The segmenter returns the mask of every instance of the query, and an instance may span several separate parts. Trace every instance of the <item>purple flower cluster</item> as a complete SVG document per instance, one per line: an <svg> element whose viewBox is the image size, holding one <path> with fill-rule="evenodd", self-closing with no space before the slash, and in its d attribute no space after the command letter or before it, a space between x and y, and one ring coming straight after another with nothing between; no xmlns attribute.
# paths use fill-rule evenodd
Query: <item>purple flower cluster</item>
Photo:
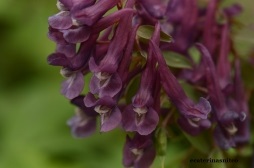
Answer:
<svg viewBox="0 0 254 168"><path fill-rule="evenodd" d="M241 12L242 8L237 4L221 9L219 0L209 0L206 5L201 7L196 0L142 0L138 1L132 0L58 0L57 6L60 12L48 18L49 28L48 37L57 44L56 51L48 57L48 64L62 67L60 72L66 79L62 84L61 93L77 106L76 115L67 122L75 137L85 137L91 135L96 129L96 119L100 117L100 132L107 132L119 127L128 132L134 133L127 136L123 152L123 163L125 167L146 168L151 165L156 155L154 141L156 129L162 127L170 127L172 115L177 116L177 123L183 131L191 135L195 136L208 129L212 130L215 141L220 148L226 149L244 144L249 141L249 115L246 96L241 77L241 71L240 62L235 49L231 30L234 23L234 17ZM172 68L166 60L168 56L163 53L168 51L176 53L187 60L192 68ZM179 80L191 85L200 96L197 101L189 97ZM91 76L89 87L89 93L82 93L85 85L84 76ZM194 54L189 51L195 47L200 51L200 61L194 61ZM153 32L145 31L141 32L140 28L149 25ZM174 39L169 42L162 41L163 34ZM165 99L172 104L165 107ZM138 33L144 33L146 38L142 38ZM228 58L231 53L233 58ZM133 89L135 85L137 89Z"/></svg>

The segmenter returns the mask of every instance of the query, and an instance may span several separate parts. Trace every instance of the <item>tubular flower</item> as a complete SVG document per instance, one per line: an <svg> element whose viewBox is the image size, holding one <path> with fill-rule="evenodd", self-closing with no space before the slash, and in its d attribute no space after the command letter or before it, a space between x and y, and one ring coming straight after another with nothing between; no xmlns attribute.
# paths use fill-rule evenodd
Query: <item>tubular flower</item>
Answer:
<svg viewBox="0 0 254 168"><path fill-rule="evenodd" d="M241 129L248 129L244 123L249 122L244 120L246 120L247 112L246 105L236 105L241 108L234 108L231 102L228 106L225 95L223 94L219 85L216 81L217 81L217 77L214 65L211 59L211 57L208 51L205 47L198 43L197 46L201 52L205 62L206 66L206 75L209 94L215 112L215 116L218 124L214 132L214 136L216 141L220 147L226 149L236 146L236 143L234 139L235 134L237 138L238 127L246 127ZM238 83L240 75L238 68L236 68L235 77L236 79L234 84L240 87L236 89L242 90L241 84ZM236 90L237 95L244 97L243 93ZM241 130L240 134L244 134L244 130ZM237 101L237 103L241 103L243 101Z"/></svg>
<svg viewBox="0 0 254 168"><path fill-rule="evenodd" d="M88 93L84 99L84 103L86 107L93 108L94 108L94 112L95 110L101 117L101 132L106 132L111 130L117 127L119 124L121 120L121 113L119 109L116 105L116 101L110 97L108 96L103 97L99 99L96 99L93 94L89 93Z"/></svg>
<svg viewBox="0 0 254 168"><path fill-rule="evenodd" d="M71 103L77 106L76 113L76 115L69 120L68 121L68 125L71 127L72 133L75 137L80 137L80 138L89 136L90 135L95 132L96 128L96 119L97 115L92 108L89 108L85 106L83 102L84 96L79 96L71 100Z"/></svg>
<svg viewBox="0 0 254 168"><path fill-rule="evenodd" d="M172 73L168 68L165 61L164 60L159 48L152 41L152 48L158 62L158 70L160 73L161 83L166 93L172 102L178 109L182 116L185 117L188 122L188 126L186 125L180 125L184 128L190 126L194 127L198 127L200 126L206 128L210 127L210 123L207 119L208 115L211 110L211 107L209 102L204 98L200 98L198 103L196 104L190 99L188 98L173 74ZM193 129L194 132L190 131L187 133L194 134L196 133L195 129ZM182 122L180 121L180 123L184 123Z"/></svg>
<svg viewBox="0 0 254 168"><path fill-rule="evenodd" d="M153 142L150 136L143 136L136 134L132 140L128 135L126 138L126 140L123 151L123 165L127 167L142 168L149 168L155 158L156 154L155 147L154 149Z"/></svg>
<svg viewBox="0 0 254 168"><path fill-rule="evenodd" d="M153 80L154 82L155 68L155 62L154 62L152 50L149 48L147 61L145 69L142 74L141 81L139 89L137 93L132 99L132 104L127 106L124 111L123 114L123 126L126 131L136 131L140 134L143 135L147 135L154 131L158 123L159 119L157 112L153 109L152 89L154 85ZM153 39L157 41L159 40L160 27L158 23L155 28L155 31L152 38Z"/></svg>
<svg viewBox="0 0 254 168"><path fill-rule="evenodd" d="M92 78L90 83L90 87L91 93L100 95L98 96L100 97L105 96L109 96L113 97L114 96L121 90L122 84L121 80L119 76L116 72L118 68L118 65L120 61L123 54L123 50L127 43L128 39L128 35L131 28L131 17L129 16L125 16L118 26L114 37L113 37L112 41L109 46L108 51L104 58L100 61L99 65L97 65L93 57L90 60L89 65L90 69L94 74Z"/></svg>

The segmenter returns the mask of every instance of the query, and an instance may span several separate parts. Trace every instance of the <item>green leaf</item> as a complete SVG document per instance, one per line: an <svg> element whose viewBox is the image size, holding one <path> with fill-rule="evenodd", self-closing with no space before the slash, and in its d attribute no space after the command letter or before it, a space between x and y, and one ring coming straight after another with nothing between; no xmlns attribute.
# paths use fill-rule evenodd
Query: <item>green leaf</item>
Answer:
<svg viewBox="0 0 254 168"><path fill-rule="evenodd" d="M133 96L135 95L139 88L140 78L139 74L138 76L135 77L131 82L127 88L126 91L125 95L126 101L127 104L131 103L132 99Z"/></svg>
<svg viewBox="0 0 254 168"><path fill-rule="evenodd" d="M199 64L201 60L201 56L199 50L195 47L191 47L188 51L188 52L190 55L193 61L197 64Z"/></svg>
<svg viewBox="0 0 254 168"><path fill-rule="evenodd" d="M141 26L138 28L137 35L140 38L146 40L150 40L154 31L154 27L149 25L145 25ZM160 33L160 41L166 42L170 42L172 41L172 37L164 32L162 30Z"/></svg>
<svg viewBox="0 0 254 168"><path fill-rule="evenodd" d="M201 134L197 136L191 136L184 132L183 132L185 136L195 149L196 149L205 154L208 154L210 152L211 146L207 137L208 137L208 135L204 133Z"/></svg>
<svg viewBox="0 0 254 168"><path fill-rule="evenodd" d="M192 69L192 66L190 61L184 56L180 54L174 52L164 51L163 53L164 59L165 59L168 66L175 68L181 68L188 69Z"/></svg>
<svg viewBox="0 0 254 168"><path fill-rule="evenodd" d="M242 76L245 86L249 89L254 89L254 77L253 77L254 75L251 73L249 73L254 71L254 67L249 62L245 60L242 60L241 64L242 66Z"/></svg>

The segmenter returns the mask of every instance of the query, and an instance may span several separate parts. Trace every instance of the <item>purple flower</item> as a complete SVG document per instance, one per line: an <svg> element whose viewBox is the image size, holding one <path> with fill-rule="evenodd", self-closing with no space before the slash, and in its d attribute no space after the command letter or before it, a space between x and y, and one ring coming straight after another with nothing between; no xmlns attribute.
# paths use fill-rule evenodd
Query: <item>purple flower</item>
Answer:
<svg viewBox="0 0 254 168"><path fill-rule="evenodd" d="M218 82L218 76L217 76L214 64L208 50L201 44L196 44L197 47L200 51L202 55L203 62L205 66L206 79L207 81L206 83L211 101L216 112L216 115L218 119L221 119L223 115L227 112L227 108L225 102L225 98L222 92Z"/></svg>
<svg viewBox="0 0 254 168"><path fill-rule="evenodd" d="M82 9L80 8L85 8L94 4L96 0L85 0L87 1L79 0L58 0L57 2L57 6L59 10L66 11L70 11L76 9L74 8Z"/></svg>
<svg viewBox="0 0 254 168"><path fill-rule="evenodd" d="M220 51L218 60L217 65L217 73L219 80L220 87L223 89L230 84L230 78L231 66L228 57L230 50L230 38L229 25L227 20L226 22L223 26L221 32L222 30L221 36L222 36L221 40Z"/></svg>
<svg viewBox="0 0 254 168"><path fill-rule="evenodd" d="M59 34L61 32L63 37L67 42L72 43L77 43L82 42L88 40L91 30L90 32L90 27L86 26L87 25L81 26L80 27L72 17L73 9L74 11L82 7L83 8L87 7L91 5L95 2L94 0L84 1L84 2L77 0L79 1L65 0L59 0L57 4L58 7L61 11L57 14L50 17L48 21L51 28L59 30Z"/></svg>
<svg viewBox="0 0 254 168"><path fill-rule="evenodd" d="M198 103L196 104L190 99L187 97L184 91L181 87L176 78L168 68L159 48L157 45L156 46L152 40L151 42L153 51L155 55L158 62L158 70L160 74L161 82L162 85L166 93L170 99L173 104L177 107L181 115L186 118L189 123L186 124L188 125L181 125L182 127L186 127L190 126L194 127L198 127L201 125L206 128L210 126L209 122L207 119L208 115L211 110L211 107L209 102L204 98L200 98ZM190 134L194 134L195 130L193 133L190 129ZM180 119L180 124L183 123Z"/></svg>
<svg viewBox="0 0 254 168"><path fill-rule="evenodd" d="M78 96L82 91L84 87L84 81L83 74L80 72L76 72L75 74L75 72L71 74L62 84L62 88L61 92L66 98L71 99L72 99Z"/></svg>
<svg viewBox="0 0 254 168"><path fill-rule="evenodd" d="M128 105L125 109L123 113L123 117L122 121L123 127L126 131L136 131L140 134L143 135L147 135L154 131L158 123L159 119L157 112L151 107L151 104L149 104L146 102L142 102L142 104L130 105ZM139 101L136 97L134 97L134 101ZM143 98L142 97L140 101L142 101Z"/></svg>
<svg viewBox="0 0 254 168"><path fill-rule="evenodd" d="M107 28L116 23L125 18L129 15L130 17L134 12L135 14L135 10L134 10L130 8L126 8L122 9L118 11L108 15L102 18L95 23L92 27L94 33L99 33L103 30Z"/></svg>
<svg viewBox="0 0 254 168"><path fill-rule="evenodd" d="M183 116L180 116L178 120L178 123L183 130L189 134L193 136L195 136L201 133L202 131L207 129L211 127L211 123L210 120L206 119L189 119Z"/></svg>
<svg viewBox="0 0 254 168"><path fill-rule="evenodd" d="M121 79L117 73L113 73L115 72L110 69L115 67L110 67L110 66L103 68L105 67L100 67L96 65L93 58L91 58L89 64L90 69L91 69L94 74L90 82L90 89L91 93L100 95L99 96L99 97L108 96L112 97L116 95L121 89L122 88L122 84Z"/></svg>
<svg viewBox="0 0 254 168"><path fill-rule="evenodd" d="M198 5L196 0L171 0L168 5L167 9L167 13L166 15L167 21L164 25L168 24L172 26L172 23L174 26L172 32L170 32L174 39L174 43L165 44L163 44L168 46L170 50L181 53L185 55L187 55L188 50L195 41L199 32L198 25L197 27L198 19Z"/></svg>
<svg viewBox="0 0 254 168"><path fill-rule="evenodd" d="M70 12L68 11L62 11L57 14L50 17L49 16L48 22L51 27L55 29L68 29L73 25L72 20L70 14Z"/></svg>
<svg viewBox="0 0 254 168"><path fill-rule="evenodd" d="M118 69L118 73L120 76L123 82L123 84L127 84L128 82L127 80L131 73L129 71L129 67L131 63L132 59L132 55L135 42L136 38L137 28L138 30L139 25L135 25L132 29L128 43L126 47L126 49L123 55L123 57L121 61Z"/></svg>
<svg viewBox="0 0 254 168"><path fill-rule="evenodd" d="M123 163L124 167L149 168L155 158L156 153L153 141L158 142L159 155L165 155L167 135L157 136L155 129L166 129L169 124L178 124L183 131L195 137L213 124L211 129L215 143L222 149L242 146L250 140L250 115L248 107L248 102L241 75L239 58L234 47L234 40L231 36L231 26L235 25L234 17L242 11L242 7L237 4L222 9L220 0L212 0L201 4L196 0L66 0L58 0L57 5L60 12L48 18L49 29L48 37L56 43L56 51L47 57L48 64L61 67L60 74L67 79L62 83L61 93L77 106L76 115L69 120L68 124L71 128L72 134L76 137L86 137L92 134L96 129L97 116L100 116L100 132L110 131L120 126L128 133L123 151ZM162 53L170 51L183 56L191 63L191 69L179 68L187 62L174 55L165 59ZM84 79L87 74L91 74L88 93L85 97L81 95L85 85ZM165 34L161 30L171 35L175 40L171 43L165 42ZM204 43L195 45L201 54L201 60L191 48L198 42ZM151 29L142 29L138 27L148 25L156 27L151 38ZM191 85L186 89L178 83L179 79ZM179 61L178 68L170 69L174 61ZM186 96L190 94L192 98L202 94L197 102ZM228 57L233 53L233 61ZM173 114L176 108L179 114ZM173 116L178 116L176 123Z"/></svg>
<svg viewBox="0 0 254 168"><path fill-rule="evenodd" d="M78 25L86 25L90 26L92 25L100 19L108 10L112 8L117 4L119 0L110 0L106 1L102 0L101 1L97 1L97 3L89 7L80 9L81 10L73 10L72 13L73 17L75 21Z"/></svg>
<svg viewBox="0 0 254 168"><path fill-rule="evenodd" d="M76 137L86 137L92 134L96 129L96 119L97 113L91 108L85 107L83 102L84 96L79 96L71 100L71 103L77 106L76 113L76 115L69 120L68 119L68 124L71 128L72 134Z"/></svg>
<svg viewBox="0 0 254 168"><path fill-rule="evenodd" d="M241 5L237 3L234 4L226 8L224 8L223 12L229 17L233 17L239 14L243 11L243 9Z"/></svg>
<svg viewBox="0 0 254 168"><path fill-rule="evenodd" d="M98 36L99 35L94 35L89 38L89 42L85 42L81 43L80 47L77 53L74 52L73 49L75 46L70 46L64 49L60 49L65 47L63 46L59 46L58 51L55 53L51 54L48 58L48 63L52 65L59 66L63 66L63 70L62 68L61 73L64 77L68 78L62 83L62 86L61 93L67 97L68 99L72 99L76 97L82 92L84 85L83 73L82 72L87 66L88 59L90 58L92 52L92 48Z"/></svg>
<svg viewBox="0 0 254 168"><path fill-rule="evenodd" d="M197 44L197 48L199 49L202 54L202 55L205 65L208 93L209 91L209 96L215 112L215 117L217 121L217 125L214 131L214 137L216 142L221 148L226 149L237 146L235 141L234 140L234 136L238 134L237 133L239 128L242 127L240 134L245 134L245 130L243 129L248 129L244 123L244 121L246 118L246 112L240 111L236 109L238 108L234 108L233 101L228 105L227 100L225 96L222 92L218 82L218 78L216 74L215 68L208 50L202 45L201 44ZM238 86L239 78L239 69L237 70L236 68L236 78L238 78L236 81L236 85ZM238 95L237 96L239 101L239 96L243 96L243 92ZM241 87L236 89L237 93L237 89L241 89ZM240 100L239 103L242 102Z"/></svg>
<svg viewBox="0 0 254 168"><path fill-rule="evenodd" d="M157 112L154 110L153 106L152 89L154 85L155 65L151 48L150 50L149 48L147 61L145 69L142 74L139 90L132 100L132 104L127 106L124 111L123 114L122 124L124 129L127 131L136 131L140 134L143 135L147 135L154 131L158 123L159 119ZM158 41L159 38L160 28L159 24L157 24L152 39Z"/></svg>
<svg viewBox="0 0 254 168"><path fill-rule="evenodd" d="M96 63L94 58L92 57L89 62L89 67L90 69L94 74L92 78L90 83L90 87L91 93L100 95L99 96L99 97L108 96L112 97L116 95L121 89L122 87L122 83L121 79L118 74L116 72L118 68L118 64L120 63L123 53L124 47L126 46L128 39L128 35L131 29L131 17L129 16L125 16L119 24L116 31L115 35L109 46L108 51L104 58L100 61L99 65Z"/></svg>
<svg viewBox="0 0 254 168"><path fill-rule="evenodd" d="M203 31L203 41L205 48L206 46L209 52L210 52L212 56L215 56L216 48L219 43L217 36L218 30L218 26L216 22L216 13L218 6L218 4L219 0L210 0L207 8L206 11L205 19L205 23Z"/></svg>
<svg viewBox="0 0 254 168"><path fill-rule="evenodd" d="M123 153L123 164L125 167L144 168L149 168L153 162L154 158L155 160L156 153L155 149L153 145L153 142L150 136L142 136L138 134L136 134L132 140L128 135L126 138L126 142L124 146Z"/></svg>
<svg viewBox="0 0 254 168"><path fill-rule="evenodd" d="M89 93L88 93L84 99L84 102L85 106L90 108L93 107L95 111L99 114L100 114L101 120L101 126L100 131L102 132L106 132L111 130L117 127L121 121L122 116L120 111L116 104L116 101L110 97L109 96L101 97L100 99L96 99L93 94Z"/></svg>
<svg viewBox="0 0 254 168"><path fill-rule="evenodd" d="M166 5L160 0L140 0L140 4L145 8L150 15L158 19L162 19L164 16L166 9Z"/></svg>
<svg viewBox="0 0 254 168"><path fill-rule="evenodd" d="M98 38L98 34L92 34L94 35L90 36L87 42L84 42L80 43L80 46L77 52L76 51L76 45L68 43L62 44L61 43L57 45L57 49L56 52L48 56L48 62L50 65L61 66L62 66L74 71L80 70L82 68L87 64L88 64L88 61L92 53L93 49L95 43L97 38Z"/></svg>
<svg viewBox="0 0 254 168"><path fill-rule="evenodd" d="M236 127L238 130L234 136L233 137L234 141L236 144L237 145L242 145L246 143L250 140L250 117L247 99L246 96L241 76L240 64L239 60L236 60L235 63L235 70L234 81L234 85L233 94L234 92L233 99L234 105L231 105L232 110L237 111L240 116L241 114L241 120L237 120L236 124L235 122Z"/></svg>

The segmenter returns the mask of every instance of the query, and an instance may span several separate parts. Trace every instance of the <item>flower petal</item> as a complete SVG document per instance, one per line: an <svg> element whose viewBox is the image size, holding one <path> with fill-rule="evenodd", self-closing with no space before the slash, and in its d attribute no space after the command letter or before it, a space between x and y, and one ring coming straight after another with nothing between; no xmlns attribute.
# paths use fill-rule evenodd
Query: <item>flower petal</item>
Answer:
<svg viewBox="0 0 254 168"><path fill-rule="evenodd" d="M108 84L104 87L101 88L99 92L99 97L109 96L112 97L119 93L119 91L120 91L122 87L122 83L121 79L117 73L114 73L110 78Z"/></svg>
<svg viewBox="0 0 254 168"><path fill-rule="evenodd" d="M60 53L63 53L66 57L70 58L75 56L76 50L76 45L74 44L62 44L64 45L60 44L57 44L57 48L56 51Z"/></svg>
<svg viewBox="0 0 254 168"><path fill-rule="evenodd" d="M166 5L161 2L163 1L159 0L140 0L140 2L148 12L150 15L158 19L162 19L164 16L166 9Z"/></svg>
<svg viewBox="0 0 254 168"><path fill-rule="evenodd" d="M149 108L149 109L145 115L144 120L141 124L137 126L137 132L141 135L147 135L153 132L155 129L159 121L159 117L157 113L153 108Z"/></svg>
<svg viewBox="0 0 254 168"><path fill-rule="evenodd" d="M155 148L152 146L148 147L150 148L145 149L143 154L139 160L138 160L134 166L134 168L149 168L152 164L155 158L156 154Z"/></svg>
<svg viewBox="0 0 254 168"><path fill-rule="evenodd" d="M126 135L126 140L123 151L123 159L122 161L124 166L127 167L132 167L130 166L134 165L135 157L135 155L131 152L130 147L131 140L128 135L127 137Z"/></svg>
<svg viewBox="0 0 254 168"><path fill-rule="evenodd" d="M94 24L96 22L110 9L114 7L118 2L118 0L111 0L107 1L97 1L97 3L92 6L85 8L82 9L84 10L78 10L72 11L73 15L74 18L78 20L78 23L90 26Z"/></svg>
<svg viewBox="0 0 254 168"><path fill-rule="evenodd" d="M90 135L96 131L96 120L95 116L94 118L81 119L80 117L76 116L72 117L67 123L71 128L72 133L74 137L81 138L86 137Z"/></svg>
<svg viewBox="0 0 254 168"><path fill-rule="evenodd" d="M57 14L50 17L49 16L48 22L51 27L55 29L67 29L71 27L72 25L72 20L70 16L70 13L67 11L63 11L61 12L60 12Z"/></svg>
<svg viewBox="0 0 254 168"><path fill-rule="evenodd" d="M115 107L111 113L106 120L105 120L101 123L101 127L100 131L102 132L106 132L111 130L117 127L121 121L122 118L121 113L118 107ZM101 117L103 117L102 115Z"/></svg>
<svg viewBox="0 0 254 168"><path fill-rule="evenodd" d="M192 119L187 119L186 117L182 116L180 116L180 117L177 121L182 130L189 134L193 136L195 136L199 134L204 130L209 128L211 126L211 122L208 120L201 120L198 122L192 123L195 122L190 120Z"/></svg>
<svg viewBox="0 0 254 168"><path fill-rule="evenodd" d="M90 81L90 86L89 84L90 88L90 92L93 94L98 94L99 92L100 87L99 86L100 80L94 75L93 75Z"/></svg>
<svg viewBox="0 0 254 168"><path fill-rule="evenodd" d="M86 26L81 26L81 27L65 30L63 30L63 35L66 41L70 43L78 43L86 41L88 39L90 35L90 28Z"/></svg>
<svg viewBox="0 0 254 168"><path fill-rule="evenodd" d="M54 53L50 55L49 55L47 59L48 64L51 65L57 66L61 66L65 67L70 65L70 61L68 59L64 54L60 53Z"/></svg>
<svg viewBox="0 0 254 168"><path fill-rule="evenodd" d="M58 44L66 44L66 42L63 36L63 33L58 30L51 27L47 28L49 29L48 34L49 39L50 39Z"/></svg>
<svg viewBox="0 0 254 168"><path fill-rule="evenodd" d="M92 107L96 105L97 101L97 100L93 94L89 92L85 97L84 99L84 103L86 107Z"/></svg>
<svg viewBox="0 0 254 168"><path fill-rule="evenodd" d="M95 109L85 106L84 101L85 96L79 96L71 100L71 103L75 105L81 109L86 115L91 116L93 117L99 115L93 110Z"/></svg>
<svg viewBox="0 0 254 168"><path fill-rule="evenodd" d="M94 57L91 57L89 60L89 68L91 71L91 72L95 73L100 72L100 68L99 67L95 61Z"/></svg>
<svg viewBox="0 0 254 168"><path fill-rule="evenodd" d="M71 76L65 81L62 84L62 88L61 92L66 98L71 99L72 99L78 96L82 91L84 87L84 83L83 74L80 72L76 72L78 73L75 73Z"/></svg>
<svg viewBox="0 0 254 168"><path fill-rule="evenodd" d="M136 114L134 110L133 111L133 107L132 105L128 105L124 110L122 114L123 118L122 116L122 127L123 127L125 131L129 131L132 132L137 130L137 125L136 127L135 120Z"/></svg>
<svg viewBox="0 0 254 168"><path fill-rule="evenodd" d="M195 115L192 117L197 117L202 119L206 119L208 114L211 110L212 109L210 104L208 100L202 97L200 97L199 102L195 105L194 106L194 107L191 111L190 109L191 113L190 116Z"/></svg>
<svg viewBox="0 0 254 168"><path fill-rule="evenodd" d="M224 149L228 149L232 147L235 147L235 143L232 139L232 138L226 131L221 128L221 126L217 125L214 131L214 137L215 141L220 148Z"/></svg>
<svg viewBox="0 0 254 168"><path fill-rule="evenodd" d="M72 8L73 4L73 1L75 0L57 0L61 3L62 3L64 7L68 10L70 10Z"/></svg>

